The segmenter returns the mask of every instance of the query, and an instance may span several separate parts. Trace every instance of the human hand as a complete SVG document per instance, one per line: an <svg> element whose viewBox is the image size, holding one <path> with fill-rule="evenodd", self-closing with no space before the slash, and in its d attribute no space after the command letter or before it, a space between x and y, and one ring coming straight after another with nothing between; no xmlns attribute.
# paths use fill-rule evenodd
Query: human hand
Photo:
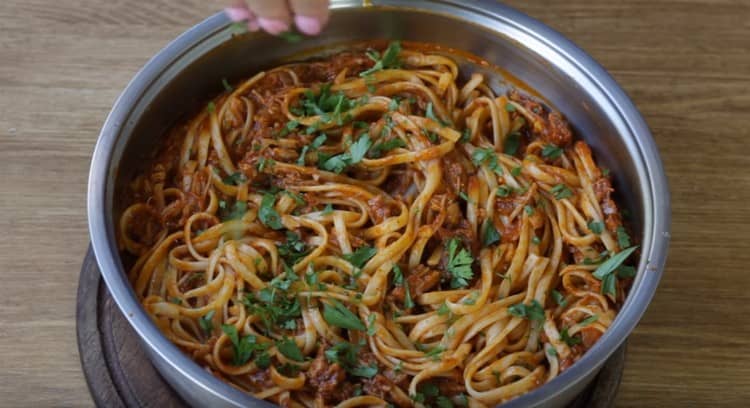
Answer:
<svg viewBox="0 0 750 408"><path fill-rule="evenodd" d="M248 30L255 31L262 29L270 34L277 35L291 30L293 21L300 33L310 35L316 35L320 33L329 19L328 0L235 0L233 6L225 9L225 13L233 22L247 22Z"/></svg>

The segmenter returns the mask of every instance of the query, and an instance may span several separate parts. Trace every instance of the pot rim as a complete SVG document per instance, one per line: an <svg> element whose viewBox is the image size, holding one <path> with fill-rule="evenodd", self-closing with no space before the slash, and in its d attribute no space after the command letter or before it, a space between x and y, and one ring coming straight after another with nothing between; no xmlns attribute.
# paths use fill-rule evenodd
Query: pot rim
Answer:
<svg viewBox="0 0 750 408"><path fill-rule="evenodd" d="M494 1L462 2L458 0L408 1L408 9L430 13L453 9L501 22L524 38L524 47L530 42L537 45L532 51L567 67L565 72L572 75L576 82L587 82L599 94L597 102L606 104L609 120L619 122L626 143L632 143L639 155L631 158L637 168L639 180L647 191L643 198L645 233L637 277L625 303L611 326L590 350L578 361L555 378L528 393L504 403L503 408L534 406L546 404L597 370L624 341L641 319L655 292L665 265L670 234L670 199L666 177L658 151L647 124L626 94L609 74L587 54L559 33L527 15ZM160 332L137 300L120 262L114 232L107 206L108 188L114 183L111 160L115 152L116 142L139 101L164 72L185 54L227 27L230 22L222 13L217 13L183 33L158 53L136 74L116 101L101 130L93 155L89 176L87 206L89 228L92 245L101 273L113 298L151 353L156 353L176 371L196 386L229 404L240 406L275 406L240 391L211 375L184 354ZM333 0L331 9L358 7L362 5L359 0ZM397 7L405 3L397 0L377 1L378 6Z"/></svg>

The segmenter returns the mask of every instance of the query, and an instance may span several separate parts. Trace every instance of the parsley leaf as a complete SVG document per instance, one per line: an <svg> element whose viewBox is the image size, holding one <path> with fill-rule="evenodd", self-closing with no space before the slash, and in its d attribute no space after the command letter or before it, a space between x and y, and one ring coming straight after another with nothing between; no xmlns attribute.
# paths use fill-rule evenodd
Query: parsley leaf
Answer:
<svg viewBox="0 0 750 408"><path fill-rule="evenodd" d="M458 252L459 239L455 238L451 238L447 243L448 255L448 261L447 270L451 273L452 277L450 284L451 288L468 287L469 282L473 277L472 265L474 260L470 252L463 248Z"/></svg>
<svg viewBox="0 0 750 408"><path fill-rule="evenodd" d="M239 185L246 181L247 180L244 174L240 172L236 172L231 175L227 177L222 180L223 183L229 185Z"/></svg>
<svg viewBox="0 0 750 408"><path fill-rule="evenodd" d="M222 331L229 337L233 347L233 365L238 366L243 365L248 362L254 352L260 352L270 358L265 351L269 346L266 344L257 343L257 337L251 334L241 338L239 337L237 329L234 325L226 325L222 325ZM261 367L263 362L259 354L255 364Z"/></svg>
<svg viewBox="0 0 750 408"><path fill-rule="evenodd" d="M376 62L371 68L360 73L360 77L366 77L378 71L385 69L399 68L401 65L398 55L401 50L400 42L396 41L390 43L386 50L383 53L381 58L377 52L368 52L367 56Z"/></svg>
<svg viewBox="0 0 750 408"><path fill-rule="evenodd" d="M550 190L556 199L559 200L567 198L573 196L573 192L564 184L559 184L555 186Z"/></svg>
<svg viewBox="0 0 750 408"><path fill-rule="evenodd" d="M286 231L286 242L280 245L277 245L278 253L282 258L292 266L309 253L306 243L302 241L299 235L291 231Z"/></svg>
<svg viewBox="0 0 750 408"><path fill-rule="evenodd" d="M378 369L377 365L373 363L372 365L368 366L357 366L350 369L349 373L355 376L367 378L372 378L378 373Z"/></svg>
<svg viewBox="0 0 750 408"><path fill-rule="evenodd" d="M450 310L448 306L444 301L439 308L438 307L437 313L439 316L443 316L449 314L450 312Z"/></svg>
<svg viewBox="0 0 750 408"><path fill-rule="evenodd" d="M350 254L344 254L342 257L350 263L356 268L361 268L378 252L375 248L368 246L362 246L352 253Z"/></svg>
<svg viewBox="0 0 750 408"><path fill-rule="evenodd" d="M283 339L276 342L276 345L279 352L286 357L292 360L300 362L304 361L304 356L302 352L299 348L294 340L289 338L284 337Z"/></svg>
<svg viewBox="0 0 750 408"><path fill-rule="evenodd" d="M635 246L626 249L614 255L604 262L594 271L593 276L600 280L613 272L639 247Z"/></svg>
<svg viewBox="0 0 750 408"><path fill-rule="evenodd" d="M543 157L553 159L560 157L562 155L563 151L561 148L552 144L548 144L543 147L541 153Z"/></svg>
<svg viewBox="0 0 750 408"><path fill-rule="evenodd" d="M522 167L520 166L516 167L515 166L512 170L511 168L511 174L515 177L516 177L520 176L522 171Z"/></svg>
<svg viewBox="0 0 750 408"><path fill-rule="evenodd" d="M567 328L561 330L560 335L561 335L561 339L569 346L573 346L582 343L582 341L580 337L571 337L568 332Z"/></svg>
<svg viewBox="0 0 750 408"><path fill-rule="evenodd" d="M630 238L623 226L619 226L616 230L617 239L618 241L618 245L622 248L626 248L630 246L631 244Z"/></svg>
<svg viewBox="0 0 750 408"><path fill-rule="evenodd" d="M350 147L350 164L355 164L360 162L364 158L372 143L367 133L365 133L353 144Z"/></svg>
<svg viewBox="0 0 750 408"><path fill-rule="evenodd" d="M494 150L490 148L476 148L472 155L472 160L476 166L486 165L490 170L494 171L497 175L502 176L503 172L502 168L498 162L498 158Z"/></svg>
<svg viewBox="0 0 750 408"><path fill-rule="evenodd" d="M409 289L408 281L403 281L403 285L405 294L404 303L404 308L409 309L413 308L414 304L413 300L411 296L410 287Z"/></svg>
<svg viewBox="0 0 750 408"><path fill-rule="evenodd" d="M508 155L515 155L520 145L520 137L521 135L517 132L513 132L508 135L505 141L503 148L503 152Z"/></svg>
<svg viewBox="0 0 750 408"><path fill-rule="evenodd" d="M514 316L521 317L532 321L536 321L543 322L545 318L544 310L540 303L536 300L532 300L531 304L527 305L522 303L510 306L508 309L508 313Z"/></svg>
<svg viewBox="0 0 750 408"><path fill-rule="evenodd" d="M221 217L223 221L233 220L240 219L244 216L247 211L247 203L243 201L235 201L230 211L223 214L226 214ZM226 203L224 207L226 209Z"/></svg>
<svg viewBox="0 0 750 408"><path fill-rule="evenodd" d="M279 230L283 228L283 224L281 222L281 217L274 207L276 198L273 194L266 193L263 196L260 208L258 214L260 221L266 226L275 230Z"/></svg>
<svg viewBox="0 0 750 408"><path fill-rule="evenodd" d="M617 280L615 274L608 274L602 279L601 292L602 294L616 296L616 286Z"/></svg>
<svg viewBox="0 0 750 408"><path fill-rule="evenodd" d="M598 221L592 221L588 223L588 227L591 232L597 235L600 235L603 231L603 227L604 229L603 223Z"/></svg>
<svg viewBox="0 0 750 408"><path fill-rule="evenodd" d="M560 306L565 306L567 303L567 301L562 293L554 289L551 292L553 298L556 303Z"/></svg>
<svg viewBox="0 0 750 408"><path fill-rule="evenodd" d="M592 315L580 322L579 321L579 325L582 327L585 327L597 321L599 317L598 315Z"/></svg>
<svg viewBox="0 0 750 408"><path fill-rule="evenodd" d="M342 328L355 330L366 331L367 329L360 319L338 300L333 299L328 303L324 303L323 318L330 324Z"/></svg>
<svg viewBox="0 0 750 408"><path fill-rule="evenodd" d="M294 30L288 30L290 31L283 32L279 34L278 35L278 36L286 41L286 42L291 43L297 43L301 41L305 37L299 33Z"/></svg>
<svg viewBox="0 0 750 408"><path fill-rule="evenodd" d="M401 148L406 147L406 143L402 139L398 138L395 138L379 143L373 146L370 150L370 156L374 158L381 157L385 153L397 148Z"/></svg>
<svg viewBox="0 0 750 408"><path fill-rule="evenodd" d="M367 322L368 323L367 328L367 332L368 336L374 336L376 333L376 328L375 324L376 316L374 313L370 313L372 314L368 315Z"/></svg>
<svg viewBox="0 0 750 408"><path fill-rule="evenodd" d="M484 247L487 247L491 245L500 241L501 237L494 224L491 220L486 220L483 230L483 235L482 242Z"/></svg>
<svg viewBox="0 0 750 408"><path fill-rule="evenodd" d="M229 92L233 91L233 88L229 83L226 78L223 78L222 80L222 84L225 90L225 91Z"/></svg>
<svg viewBox="0 0 750 408"><path fill-rule="evenodd" d="M203 316L199 319L199 325L202 330L206 333L209 333L213 331L213 318L215 314L215 310L211 310L208 312Z"/></svg>
<svg viewBox="0 0 750 408"><path fill-rule="evenodd" d="M506 197L510 195L511 191L512 190L508 187L503 185L504 186L499 186L496 191L496 195L499 197Z"/></svg>
<svg viewBox="0 0 750 408"><path fill-rule="evenodd" d="M354 376L368 378L372 378L378 373L378 369L376 363L369 366L361 366L357 365L358 361L358 355L362 345L356 345L345 341L336 344L324 351L324 354L329 363L337 363L345 369L349 373Z"/></svg>

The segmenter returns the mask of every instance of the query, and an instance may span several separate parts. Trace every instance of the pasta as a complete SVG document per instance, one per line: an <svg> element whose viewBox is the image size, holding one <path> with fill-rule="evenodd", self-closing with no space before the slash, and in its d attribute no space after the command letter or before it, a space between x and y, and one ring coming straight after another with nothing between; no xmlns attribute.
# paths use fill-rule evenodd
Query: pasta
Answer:
<svg viewBox="0 0 750 408"><path fill-rule="evenodd" d="M428 47L394 42L378 50L359 48L317 61L287 64L256 75L224 91L189 121L171 131L157 157L130 184L131 195L119 221L118 236L121 251L132 260L129 278L146 311L164 334L207 371L255 397L288 407L429 406L492 406L528 392L560 374L592 346L613 321L636 271L626 261L637 248L632 245L615 201L608 171L597 166L586 143L575 139L563 116L517 88L496 95L480 73L462 81L456 62Z"/></svg>

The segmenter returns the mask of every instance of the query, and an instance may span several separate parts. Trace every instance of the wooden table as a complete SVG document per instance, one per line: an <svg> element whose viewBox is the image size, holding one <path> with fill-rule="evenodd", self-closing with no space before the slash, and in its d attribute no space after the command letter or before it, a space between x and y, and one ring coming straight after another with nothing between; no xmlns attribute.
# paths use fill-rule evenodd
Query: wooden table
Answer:
<svg viewBox="0 0 750 408"><path fill-rule="evenodd" d="M750 2L742 0L619 0L609 1L555 0L513 1L509 3L561 31L601 62L630 94L652 128L671 183L673 217L672 240L667 269L652 305L630 340L627 366L617 402L620 407L747 406L750 395L750 213L746 210L750 197L750 55ZM85 206L86 184L90 156L100 127L116 96L145 61L175 36L220 8L222 2L194 0L1 0L0 5L0 189L0 266L0 406L87 406L92 404L79 364L75 335L75 301L79 267L88 242Z"/></svg>

